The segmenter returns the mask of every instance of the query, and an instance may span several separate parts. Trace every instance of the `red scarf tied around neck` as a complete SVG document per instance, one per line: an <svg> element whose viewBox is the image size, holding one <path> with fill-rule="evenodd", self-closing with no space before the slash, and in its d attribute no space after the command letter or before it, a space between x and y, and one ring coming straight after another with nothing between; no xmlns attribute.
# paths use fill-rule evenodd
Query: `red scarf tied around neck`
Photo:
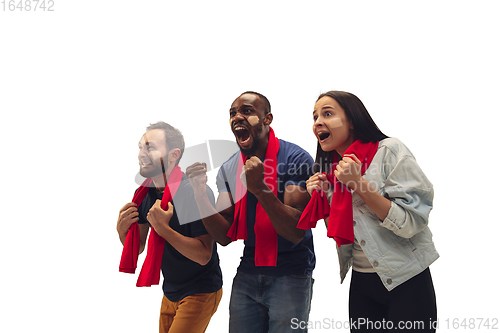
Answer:
<svg viewBox="0 0 500 333"><path fill-rule="evenodd" d="M259 201L256 208L254 231L255 233L255 266L276 266L277 262L277 234L268 216ZM233 241L240 239L247 240L247 191L240 179L239 174L236 174L236 201L233 222L227 234ZM273 129L270 127L268 144L264 161L264 169L265 171L264 180L266 184L273 192L277 197L277 156L279 149L279 140L275 136ZM241 153L237 170L239 172L248 158Z"/></svg>
<svg viewBox="0 0 500 333"><path fill-rule="evenodd" d="M315 227L318 220L329 217L327 236L335 239L338 246L354 243L353 217L352 196L351 192L347 187L337 180L333 173L338 163L337 154L334 154L334 162L330 174L326 176L328 180L333 186L333 193L331 207L329 203L326 194L322 191L314 191L310 200L303 212L299 220L297 227L301 229L310 229ZM365 173L378 149L378 142L372 143L365 143L357 140L344 152L343 157L353 154L361 161L361 176Z"/></svg>
<svg viewBox="0 0 500 333"><path fill-rule="evenodd" d="M136 285L138 287L155 285L159 284L161 267L165 243L165 240L157 234L153 227L151 229L148 241L147 254ZM122 253L119 271L127 273L135 273L139 253L140 241L140 236L138 223L136 222L131 225L126 237ZM168 209L168 203L171 202L179 186L184 174L178 166L175 166L170 175L163 194L161 202L161 207L164 211ZM146 196L152 183L152 179L148 178L142 184L136 192L132 201L139 207Z"/></svg>

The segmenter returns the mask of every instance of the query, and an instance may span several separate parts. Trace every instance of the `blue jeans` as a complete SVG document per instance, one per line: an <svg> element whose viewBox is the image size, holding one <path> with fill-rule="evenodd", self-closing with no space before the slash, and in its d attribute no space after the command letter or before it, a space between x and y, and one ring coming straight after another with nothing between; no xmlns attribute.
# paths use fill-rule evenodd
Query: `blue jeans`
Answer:
<svg viewBox="0 0 500 333"><path fill-rule="evenodd" d="M230 303L230 310L229 333L280 333L289 332L294 333L307 332L307 328L299 330L296 323L308 321L312 296L313 279L308 275L290 275L279 277L266 275L242 273L238 271L233 281Z"/></svg>

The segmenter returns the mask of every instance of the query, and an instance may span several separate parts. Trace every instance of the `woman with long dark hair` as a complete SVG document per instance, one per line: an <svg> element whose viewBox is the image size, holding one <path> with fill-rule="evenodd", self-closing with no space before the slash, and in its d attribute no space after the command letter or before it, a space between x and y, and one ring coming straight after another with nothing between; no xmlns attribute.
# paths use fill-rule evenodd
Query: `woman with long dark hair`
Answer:
<svg viewBox="0 0 500 333"><path fill-rule="evenodd" d="M307 189L312 197L299 222L299 228L313 228L317 220L323 218L327 226L327 235L335 239L339 256L341 280L343 281L350 267L353 267L349 298L349 312L352 332L379 332L395 330L414 330L420 332L434 332L437 318L435 293L428 266L439 257L432 240L432 235L427 225L433 198L433 187L418 165L414 157L405 145L397 139L387 137L375 124L362 102L355 95L340 91L330 91L319 96L313 112L313 131L318 141L316 161L317 172L307 182Z"/></svg>

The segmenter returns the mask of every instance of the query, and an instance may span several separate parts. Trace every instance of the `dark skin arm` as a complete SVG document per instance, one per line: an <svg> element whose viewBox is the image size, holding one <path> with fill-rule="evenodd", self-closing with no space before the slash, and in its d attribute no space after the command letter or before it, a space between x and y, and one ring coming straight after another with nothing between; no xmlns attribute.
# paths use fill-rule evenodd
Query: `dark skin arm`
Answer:
<svg viewBox="0 0 500 333"><path fill-rule="evenodd" d="M204 224L205 228L218 244L225 246L231 243L231 239L226 235L233 221L234 211L234 205L232 202L231 195L227 192L221 192L218 196L215 209L212 205L206 193L207 171L205 163L195 163L186 169L186 174L193 188L196 202Z"/></svg>
<svg viewBox="0 0 500 333"><path fill-rule="evenodd" d="M284 195L284 202L282 203L271 190L264 181L264 165L260 159L256 157L250 157L245 164L241 175L242 181L249 191L254 194L266 212L277 233L284 238L295 244L299 243L304 237L306 231L296 227L299 219L310 198L308 192L300 186L292 185L287 185Z"/></svg>
<svg viewBox="0 0 500 333"><path fill-rule="evenodd" d="M264 182L264 165L256 156L248 159L243 169L242 176L242 181L249 191L254 194L266 212L277 233L284 238L295 244L299 243L305 235L305 231L296 227L303 210L307 204L310 197L307 191L300 186L292 185L287 186L284 195L284 202L280 201ZM206 194L206 165L200 163L196 163L186 169L186 174L190 181L194 189L195 197L200 213L204 216L208 216L203 220L207 230L218 243L224 246L230 243L231 239L226 235L233 221L234 213L234 205L231 196L228 192L221 192L218 197L215 209L210 203Z"/></svg>

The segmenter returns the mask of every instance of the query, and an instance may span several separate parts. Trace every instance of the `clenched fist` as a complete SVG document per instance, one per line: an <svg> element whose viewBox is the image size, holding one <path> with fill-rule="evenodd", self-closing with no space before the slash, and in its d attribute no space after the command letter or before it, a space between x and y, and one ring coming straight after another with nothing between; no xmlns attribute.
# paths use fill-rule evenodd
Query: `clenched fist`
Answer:
<svg viewBox="0 0 500 333"><path fill-rule="evenodd" d="M350 188L351 190L355 190L360 182L362 177L361 172L361 161L353 154L349 154L351 155L346 156L339 162L334 171L334 174L339 181L343 184Z"/></svg>
<svg viewBox="0 0 500 333"><path fill-rule="evenodd" d="M121 240L125 238L131 225L139 220L139 215L136 203L132 203L128 203L121 208L119 212L119 217L117 223L117 230L119 234Z"/></svg>
<svg viewBox="0 0 500 333"><path fill-rule="evenodd" d="M195 198L199 196L206 195L207 171L206 163L201 163L197 162L190 166L186 168L186 175L194 191Z"/></svg>
<svg viewBox="0 0 500 333"><path fill-rule="evenodd" d="M170 227L169 222L173 215L174 208L171 202L168 203L168 208L166 211L161 208L161 200L156 199L156 201L149 211L147 215L147 219L151 225L160 236L164 230Z"/></svg>
<svg viewBox="0 0 500 333"><path fill-rule="evenodd" d="M240 179L245 187L252 193L257 196L260 193L264 191L270 191L269 187L266 184L264 178L265 174L265 170L263 162L257 157L253 156L248 159L243 167L242 172L240 175Z"/></svg>
<svg viewBox="0 0 500 333"><path fill-rule="evenodd" d="M314 175L309 178L306 182L306 186L308 193L312 196L313 191L317 190L318 191L323 190L326 194L331 186L330 182L327 180L327 176L325 174L315 173Z"/></svg>

